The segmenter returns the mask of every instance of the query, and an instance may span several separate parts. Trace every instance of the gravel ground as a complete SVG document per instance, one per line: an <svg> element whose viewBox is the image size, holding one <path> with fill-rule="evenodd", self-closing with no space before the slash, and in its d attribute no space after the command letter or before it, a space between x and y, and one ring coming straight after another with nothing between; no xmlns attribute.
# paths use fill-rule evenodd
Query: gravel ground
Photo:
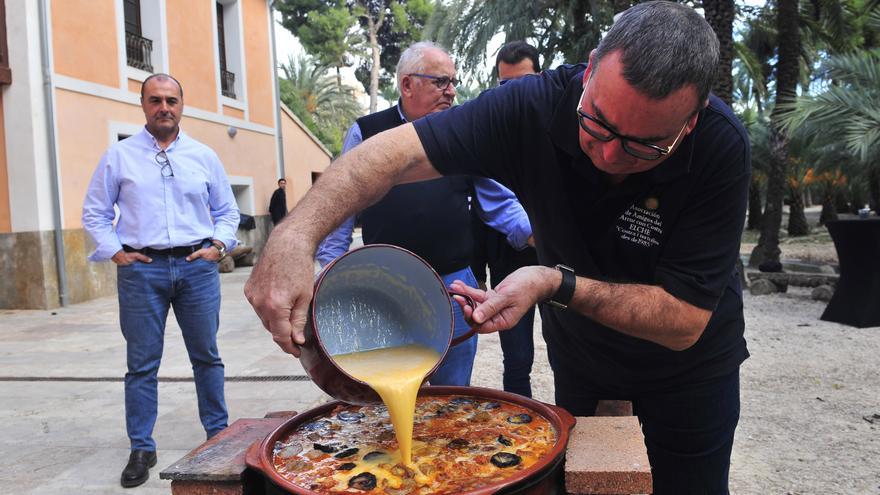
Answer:
<svg viewBox="0 0 880 495"><path fill-rule="evenodd" d="M812 494L880 494L880 328L859 329L818 320L826 304L810 300L808 289L792 288L789 293L764 296L745 295L746 336L751 356L741 368L741 389L742 409L733 452L730 481L731 492L736 495L765 494L803 495ZM472 385L501 388L501 352L497 334L481 336ZM553 403L553 383L546 357L546 348L536 323L536 359L532 376L535 399Z"/></svg>

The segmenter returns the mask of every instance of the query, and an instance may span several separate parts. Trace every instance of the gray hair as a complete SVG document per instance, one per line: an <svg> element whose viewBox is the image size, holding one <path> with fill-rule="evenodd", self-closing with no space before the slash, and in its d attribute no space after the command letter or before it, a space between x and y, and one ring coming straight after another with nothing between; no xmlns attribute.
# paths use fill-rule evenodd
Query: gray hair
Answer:
<svg viewBox="0 0 880 495"><path fill-rule="evenodd" d="M402 77L411 73L420 73L424 71L423 56L426 50L436 49L448 54L444 48L438 44L431 41L420 41L408 47L401 55L396 67L396 75L398 87L400 87Z"/></svg>
<svg viewBox="0 0 880 495"><path fill-rule="evenodd" d="M698 110L707 97L713 84L719 59L719 42L709 23L692 8L668 1L651 1L636 5L620 14L606 36L601 40L594 56L594 72L601 60L610 53L620 50L624 78L634 87L651 98L660 99L687 85L695 86L698 97Z"/></svg>

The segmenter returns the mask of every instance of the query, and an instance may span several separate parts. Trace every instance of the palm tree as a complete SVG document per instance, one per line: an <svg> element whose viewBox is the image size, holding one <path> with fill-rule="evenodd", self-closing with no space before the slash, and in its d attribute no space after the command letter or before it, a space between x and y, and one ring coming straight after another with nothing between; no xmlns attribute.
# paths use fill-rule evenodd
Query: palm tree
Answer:
<svg viewBox="0 0 880 495"><path fill-rule="evenodd" d="M341 151L342 136L347 128L356 119L363 114L363 110L355 97L353 88L345 85L339 86L335 78L325 65L316 65L309 56L301 56L296 59L290 58L287 63L281 66L284 76L280 81L281 99L319 138L335 155Z"/></svg>
<svg viewBox="0 0 880 495"><path fill-rule="evenodd" d="M732 75L732 60L735 53L733 39L733 23L736 13L734 0L704 0L703 5L706 19L715 32L720 44L720 56L716 79L712 89L715 94L729 105L732 103L733 84Z"/></svg>
<svg viewBox="0 0 880 495"><path fill-rule="evenodd" d="M437 4L431 19L425 29L424 36L448 47L456 56L460 71L473 74L479 72L487 56L495 56L486 52L491 40L499 33L503 33L506 41L525 40L534 45L541 56L543 68L548 68L560 60L572 63L586 60L589 51L597 45L601 35L613 23L613 15L638 2L630 0L601 1L597 0L545 0L540 2L515 0L452 0Z"/></svg>
<svg viewBox="0 0 880 495"><path fill-rule="evenodd" d="M758 266L767 261L780 262L779 231L781 226L783 201L787 176L786 170L788 161L788 139L781 129L780 119L785 103L795 101L800 68L799 59L801 48L801 40L799 26L798 0L779 0L777 4L776 21L778 45L778 60L776 68L776 99L770 122L770 157L767 186L767 197L763 223L758 243L752 251L749 262L750 266Z"/></svg>
<svg viewBox="0 0 880 495"><path fill-rule="evenodd" d="M818 133L843 144L847 152L864 167L868 177L868 189L872 205L876 211L880 205L880 49L869 52L858 52L830 57L823 65L823 70L832 82L825 91L815 96L804 96L784 108L789 111L780 122L785 130L802 129L806 132Z"/></svg>

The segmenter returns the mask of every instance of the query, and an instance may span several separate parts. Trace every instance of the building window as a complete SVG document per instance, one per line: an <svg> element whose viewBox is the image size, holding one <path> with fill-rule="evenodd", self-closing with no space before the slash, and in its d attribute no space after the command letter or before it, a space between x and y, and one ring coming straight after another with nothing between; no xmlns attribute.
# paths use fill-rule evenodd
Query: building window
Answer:
<svg viewBox="0 0 880 495"><path fill-rule="evenodd" d="M219 1L216 5L218 48L220 71L221 87L221 91L224 96L234 99L236 98L235 89L235 72L228 70L227 59L225 17L224 7Z"/></svg>
<svg viewBox="0 0 880 495"><path fill-rule="evenodd" d="M244 39L242 33L242 6L240 0L215 0L216 50L217 69L219 73L221 98L226 99L225 104L236 106L241 106L246 98L246 87L244 47ZM229 100L239 100L234 102Z"/></svg>
<svg viewBox="0 0 880 495"><path fill-rule="evenodd" d="M127 63L130 66L148 72L153 72L152 59L153 41L143 36L141 18L141 9L140 0L123 0L125 32Z"/></svg>

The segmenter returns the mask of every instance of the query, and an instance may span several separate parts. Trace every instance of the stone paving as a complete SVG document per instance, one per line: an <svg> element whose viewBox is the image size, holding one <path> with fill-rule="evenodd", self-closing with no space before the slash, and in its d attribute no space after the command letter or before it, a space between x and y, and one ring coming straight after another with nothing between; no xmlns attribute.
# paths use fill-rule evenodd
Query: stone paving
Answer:
<svg viewBox="0 0 880 495"><path fill-rule="evenodd" d="M128 457L129 445L125 432L122 376L125 371L125 345L118 326L118 307L116 297L107 297L53 311L0 311L0 436L4 439L0 448L0 493L33 494L59 493L76 494L112 494L124 492L117 481ZM299 361L281 352L271 340L243 296L242 288L250 270L240 269L222 276L221 330L217 341L226 367L226 395L231 422L241 417L262 417L267 411L307 409L323 395L310 381L270 380L274 377L304 376ZM160 372L159 415L154 434L157 442L159 461L148 482L135 490L140 494L170 494L169 482L157 479L159 471L205 440L198 418L192 372L174 316L168 318L165 351Z"/></svg>

